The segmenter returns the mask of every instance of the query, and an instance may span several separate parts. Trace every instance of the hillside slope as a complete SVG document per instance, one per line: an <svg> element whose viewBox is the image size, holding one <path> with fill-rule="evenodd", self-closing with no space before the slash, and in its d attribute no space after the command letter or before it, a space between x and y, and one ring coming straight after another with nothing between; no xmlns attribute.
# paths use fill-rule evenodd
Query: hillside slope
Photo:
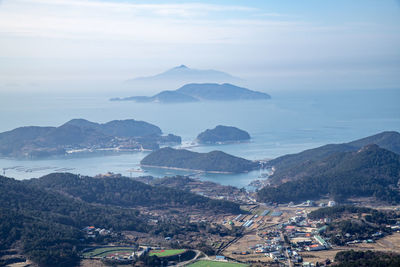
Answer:
<svg viewBox="0 0 400 267"><path fill-rule="evenodd" d="M216 212L216 211L237 213L241 211L239 205L226 201L213 200L199 195L173 188L158 186L151 186L135 180L126 177L116 178L96 178L85 176L80 176L68 173L53 173L40 178L23 181L26 183L54 191L63 193L82 200L89 203L98 203L122 207L133 208L139 206L143 206L155 208L160 207L190 207L206 211Z"/></svg>
<svg viewBox="0 0 400 267"><path fill-rule="evenodd" d="M77 246L81 244L82 234L80 229L91 224L103 228L112 228L118 230L133 230L147 233L151 229L146 222L146 216L142 216L137 210L132 209L128 210L116 207L107 207L90 204L67 197L55 192L50 192L20 181L0 176L0 250L16 247L31 260L43 266L74 266L79 260Z"/></svg>
<svg viewBox="0 0 400 267"><path fill-rule="evenodd" d="M400 155L400 133L393 131L388 131L347 143L339 144L329 144L317 148L306 150L300 153L281 156L268 162L268 165L273 166L275 170L274 174L271 178L271 182L276 183L288 179L294 179L292 170L295 167L302 164L311 164L315 161L325 158L335 153L357 151L362 147L371 144L376 144L382 148L389 150Z"/></svg>
<svg viewBox="0 0 400 267"><path fill-rule="evenodd" d="M355 152L339 152L320 160L312 162L306 162L297 166L287 170L287 174L296 178L275 187L269 186L265 187L258 192L258 197L260 201L269 202L283 202L298 201L310 199L317 199L325 195L329 195L339 201L352 197L376 197L377 199L393 203L399 203L400 199L399 188L398 188L400 176L400 155L381 148L376 145L368 145Z"/></svg>

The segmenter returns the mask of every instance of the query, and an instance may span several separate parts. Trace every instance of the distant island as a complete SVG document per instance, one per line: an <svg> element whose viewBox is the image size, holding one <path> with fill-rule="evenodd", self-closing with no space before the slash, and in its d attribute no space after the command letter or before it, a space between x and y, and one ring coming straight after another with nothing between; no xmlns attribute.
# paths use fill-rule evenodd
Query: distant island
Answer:
<svg viewBox="0 0 400 267"><path fill-rule="evenodd" d="M163 91L153 96L135 96L123 98L111 98L110 101L131 101L149 103L147 102L166 103L179 103L203 101L225 101L248 100L262 100L271 99L270 95L262 92L254 91L227 83L220 84L214 83L191 83L185 85L174 91Z"/></svg>
<svg viewBox="0 0 400 267"><path fill-rule="evenodd" d="M157 88L160 90L165 90L171 88L176 88L180 87L185 84L192 83L237 83L243 80L225 72L217 70L209 69L197 69L191 68L185 65L179 65L163 72L158 74L144 77L139 77L127 80L123 85L127 88L138 88L142 89L153 90Z"/></svg>
<svg viewBox="0 0 400 267"><path fill-rule="evenodd" d="M6 132L0 133L0 156L6 157L25 158L39 158L69 154L81 152L87 153L103 151L112 151L117 152L141 150L151 150L158 149L160 144L164 145L171 144L181 144L181 137L170 134L163 136L160 128L152 124L142 121L137 121L132 119L124 120L116 120L101 124L92 122L82 119L74 119L58 127L40 127L36 126L22 127Z"/></svg>
<svg viewBox="0 0 400 267"><path fill-rule="evenodd" d="M220 151L214 151L207 153L202 153L194 152L182 149L175 149L168 147L166 147L153 152L145 157L140 163L145 167L153 167L170 168L194 170L210 172L231 173L238 173L247 172L258 168L259 164L256 162L230 155Z"/></svg>
<svg viewBox="0 0 400 267"><path fill-rule="evenodd" d="M250 137L249 133L236 127L219 125L212 129L208 129L197 136L197 141L202 144L213 144L220 143L235 142L246 141L250 139Z"/></svg>

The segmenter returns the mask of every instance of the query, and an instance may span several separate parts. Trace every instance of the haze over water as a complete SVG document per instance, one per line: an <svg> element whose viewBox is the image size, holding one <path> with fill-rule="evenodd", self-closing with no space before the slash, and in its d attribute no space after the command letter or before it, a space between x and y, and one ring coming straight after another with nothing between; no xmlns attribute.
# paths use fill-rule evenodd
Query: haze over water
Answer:
<svg viewBox="0 0 400 267"><path fill-rule="evenodd" d="M400 63L400 6L398 1L355 0L317 1L234 1L220 0L216 1L90 0L0 0L0 132L27 125L58 126L74 118L82 118L96 122L105 122L118 119L133 119L147 121L160 127L164 132L183 136L184 146L190 144L200 132L219 124L236 126L249 132L252 138L250 143L191 147L195 151L206 152L217 149L250 159L272 158L329 143L346 142L387 130L400 130ZM222 71L239 78L237 85L271 94L272 100L256 102L217 102L171 105L110 102L107 98L139 95L151 95L160 91L178 89L162 83L150 88L125 86L124 81L143 76L153 76L181 63L195 69ZM53 171L62 170L91 175L110 171L129 175L128 169L135 168L146 152L128 154L31 161L0 159L0 168L23 166L5 171L6 175L20 179L40 176ZM209 175L205 177L222 183L243 186L259 174L258 173L236 176ZM169 175L173 172L153 170L145 174Z"/></svg>
<svg viewBox="0 0 400 267"><path fill-rule="evenodd" d="M9 97L3 93L0 102L0 131L6 131L17 127L33 125L44 126L58 126L74 118L82 118L96 122L106 122L111 120L132 118L136 120L142 120L158 125L166 134L171 133L182 136L184 146L194 151L203 152L218 150L249 159L267 159L330 143L346 142L388 130L400 131L400 106L398 102L400 90L377 90L307 91L271 91L272 99L265 101L207 102L184 104L140 104L132 102L110 102L106 96L88 97L79 97L29 96ZM6 175L19 179L37 177L57 170L90 175L94 175L109 171L129 176L129 169L137 169L140 161L148 152L139 152L115 155L109 155L38 160L20 160L0 159L0 168L22 166L19 170L13 169L6 170ZM199 133L218 124L236 126L249 132L252 137L251 141L247 143L210 146L190 146ZM246 185L259 176L259 171L247 174L233 175L201 175L200 178L241 187ZM159 176L188 173L168 170L150 169L145 173L132 173L133 176L146 175Z"/></svg>

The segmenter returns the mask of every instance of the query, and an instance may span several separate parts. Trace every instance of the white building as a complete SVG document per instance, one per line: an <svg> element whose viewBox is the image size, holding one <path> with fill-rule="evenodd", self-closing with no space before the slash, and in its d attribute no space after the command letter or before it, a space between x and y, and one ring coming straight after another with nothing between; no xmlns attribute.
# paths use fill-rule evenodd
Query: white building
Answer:
<svg viewBox="0 0 400 267"><path fill-rule="evenodd" d="M328 207L331 207L336 206L336 202L334 201L329 201L328 203Z"/></svg>

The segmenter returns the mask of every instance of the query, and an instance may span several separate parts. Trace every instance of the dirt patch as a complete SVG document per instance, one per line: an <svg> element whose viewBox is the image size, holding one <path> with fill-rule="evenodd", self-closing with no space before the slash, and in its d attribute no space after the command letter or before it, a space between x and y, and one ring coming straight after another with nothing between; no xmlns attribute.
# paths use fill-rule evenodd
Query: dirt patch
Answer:
<svg viewBox="0 0 400 267"><path fill-rule="evenodd" d="M357 244L350 246L334 247L334 249L321 251L311 252L305 252L299 253L303 258L305 262L321 262L327 259L333 260L336 254L341 251L349 250L353 249L354 250L369 250L387 252L391 252L400 253L400 233L394 233L383 238L379 240L375 243L370 243L366 244L366 243Z"/></svg>
<svg viewBox="0 0 400 267"><path fill-rule="evenodd" d="M85 259L81 260L81 261L79 266L82 267L104 267L108 265L105 265L102 261L98 260L92 260Z"/></svg>
<svg viewBox="0 0 400 267"><path fill-rule="evenodd" d="M381 239L377 240L377 242L376 243L366 244L358 244L354 246L358 248L358 249L367 250L373 250L387 252L391 251L392 252L399 253L400 255L400 233L394 233L391 235L389 235Z"/></svg>

